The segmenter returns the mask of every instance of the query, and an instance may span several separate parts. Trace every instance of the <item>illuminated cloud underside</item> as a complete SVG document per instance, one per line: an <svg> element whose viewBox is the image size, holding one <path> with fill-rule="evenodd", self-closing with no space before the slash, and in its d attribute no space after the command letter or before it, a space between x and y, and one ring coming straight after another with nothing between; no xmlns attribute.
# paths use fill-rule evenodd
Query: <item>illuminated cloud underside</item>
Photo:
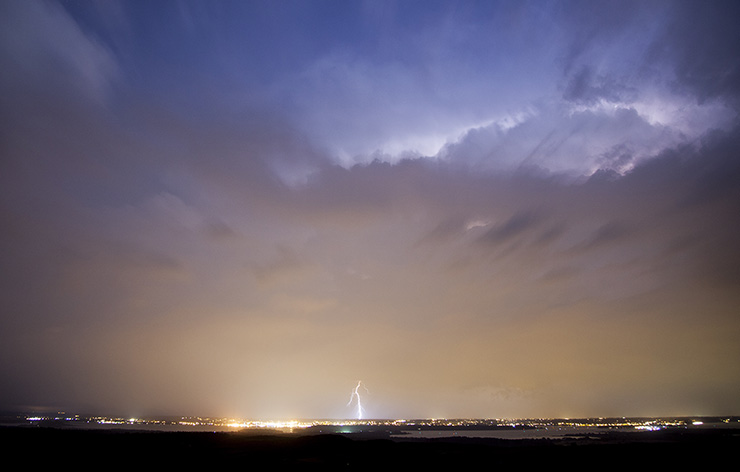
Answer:
<svg viewBox="0 0 740 472"><path fill-rule="evenodd" d="M0 8L0 88L3 96L0 177L0 296L0 408L49 407L133 416L166 413L263 419L386 417L518 417L736 414L740 406L738 360L740 157L737 6L730 2L423 2L336 2L275 5L271 2L130 2L76 3L7 1ZM363 404L346 402L354 386Z"/></svg>

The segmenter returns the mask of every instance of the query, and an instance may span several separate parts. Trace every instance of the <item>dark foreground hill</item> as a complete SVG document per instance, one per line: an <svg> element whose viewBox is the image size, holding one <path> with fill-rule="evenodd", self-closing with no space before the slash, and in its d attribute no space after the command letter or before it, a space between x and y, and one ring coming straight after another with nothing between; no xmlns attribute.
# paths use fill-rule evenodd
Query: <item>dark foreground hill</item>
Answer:
<svg viewBox="0 0 740 472"><path fill-rule="evenodd" d="M682 429L652 432L628 433L601 433L597 437L556 439L514 440L461 438L420 439L376 438L348 435L233 432L225 433L127 431L17 427L0 427L0 441L6 464L14 464L17 457L26 465L58 467L64 465L79 469L98 469L111 466L138 469L187 467L224 467L317 470L407 470L480 467L490 471L504 466L525 469L563 465L577 469L609 467L659 467L663 471L668 467L698 467L702 470L722 464L735 463L740 446L740 431L727 429L691 431Z"/></svg>

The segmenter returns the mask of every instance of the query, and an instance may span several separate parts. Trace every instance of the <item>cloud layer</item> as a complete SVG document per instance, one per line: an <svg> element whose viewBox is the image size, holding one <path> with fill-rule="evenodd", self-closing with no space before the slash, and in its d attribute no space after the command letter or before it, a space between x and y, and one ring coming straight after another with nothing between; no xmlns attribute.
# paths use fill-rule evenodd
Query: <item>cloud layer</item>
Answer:
<svg viewBox="0 0 740 472"><path fill-rule="evenodd" d="M346 399L359 378L370 388L369 417L480 417L695 414L727 414L738 409L738 319L740 174L737 108L736 7L731 3L557 2L434 4L352 2L330 13L309 5L150 3L60 4L53 2L6 2L1 16L2 160L0 164L1 290L0 343L1 408L59 407L97 411L231 415L265 418L350 416Z"/></svg>

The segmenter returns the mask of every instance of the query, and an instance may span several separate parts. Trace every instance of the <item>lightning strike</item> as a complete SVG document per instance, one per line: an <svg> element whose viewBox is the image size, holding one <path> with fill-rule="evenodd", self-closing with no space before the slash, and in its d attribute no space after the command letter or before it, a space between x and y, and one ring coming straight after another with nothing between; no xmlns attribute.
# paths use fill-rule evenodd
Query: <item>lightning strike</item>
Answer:
<svg viewBox="0 0 740 472"><path fill-rule="evenodd" d="M358 420L362 419L362 415L364 410L361 403L361 399L359 391L361 384L365 391L369 393L369 390L359 380L357 386L353 390L349 401L346 406L350 406L355 398L357 402L357 418Z"/></svg>

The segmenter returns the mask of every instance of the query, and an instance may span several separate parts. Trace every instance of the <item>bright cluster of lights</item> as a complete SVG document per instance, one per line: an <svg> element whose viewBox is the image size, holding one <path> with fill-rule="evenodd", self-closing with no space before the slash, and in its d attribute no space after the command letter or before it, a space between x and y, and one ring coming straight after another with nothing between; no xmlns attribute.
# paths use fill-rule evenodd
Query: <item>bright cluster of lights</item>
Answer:
<svg viewBox="0 0 740 472"><path fill-rule="evenodd" d="M259 429L270 429L289 430L307 428L313 426L313 422L302 422L297 420L279 421L246 421L232 420L224 425L231 428L244 429L256 428Z"/></svg>

